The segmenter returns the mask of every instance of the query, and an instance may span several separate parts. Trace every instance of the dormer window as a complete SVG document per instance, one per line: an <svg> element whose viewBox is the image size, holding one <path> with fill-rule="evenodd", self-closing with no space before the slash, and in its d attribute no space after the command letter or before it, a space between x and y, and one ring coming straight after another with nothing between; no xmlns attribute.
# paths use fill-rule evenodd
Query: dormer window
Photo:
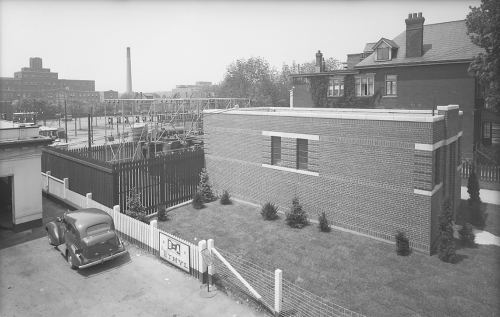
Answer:
<svg viewBox="0 0 500 317"><path fill-rule="evenodd" d="M382 48L378 48L377 51L377 60L389 60L389 52L390 48L389 47L386 47Z"/></svg>
<svg viewBox="0 0 500 317"><path fill-rule="evenodd" d="M383 38L382 37L373 47L373 48L375 52L375 61L389 61L396 57L397 51L399 47L394 41Z"/></svg>

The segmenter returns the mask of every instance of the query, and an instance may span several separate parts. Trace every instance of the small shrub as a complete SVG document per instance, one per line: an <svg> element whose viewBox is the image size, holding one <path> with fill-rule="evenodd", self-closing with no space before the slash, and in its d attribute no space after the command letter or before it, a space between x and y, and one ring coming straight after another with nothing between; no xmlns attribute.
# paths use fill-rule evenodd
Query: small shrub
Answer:
<svg viewBox="0 0 500 317"><path fill-rule="evenodd" d="M400 231L397 231L395 236L396 244L396 251L398 255L405 256L410 255L411 251L409 244L409 240L406 236L404 232Z"/></svg>
<svg viewBox="0 0 500 317"><path fill-rule="evenodd" d="M464 245L469 246L473 246L475 243L475 237L474 228L471 224L467 223L466 223L458 231L460 239Z"/></svg>
<svg viewBox="0 0 500 317"><path fill-rule="evenodd" d="M276 206L272 203L269 202L264 205L263 205L261 210L261 214L265 220L273 220L277 218L277 215L278 207Z"/></svg>
<svg viewBox="0 0 500 317"><path fill-rule="evenodd" d="M125 212L125 214L133 218L142 222L149 223L146 218L146 208L142 205L140 192L135 188L132 189L132 194L127 199L126 204L127 208Z"/></svg>
<svg viewBox="0 0 500 317"><path fill-rule="evenodd" d="M331 229L330 225L328 222L325 212L322 212L318 219L319 222L318 227L321 231L325 232L329 232Z"/></svg>
<svg viewBox="0 0 500 317"><path fill-rule="evenodd" d="M480 195L480 188L478 179L476 174L474 170L473 170L469 176L468 181L467 188L468 188L467 192L468 192L470 197L469 199L469 203L472 204L479 203L481 202Z"/></svg>
<svg viewBox="0 0 500 317"><path fill-rule="evenodd" d="M170 215L169 215L166 207L160 209L157 214L157 217L159 221L167 221L171 219Z"/></svg>
<svg viewBox="0 0 500 317"><path fill-rule="evenodd" d="M220 197L220 204L223 205L227 205L232 203L232 201L229 194L225 189Z"/></svg>
<svg viewBox="0 0 500 317"><path fill-rule="evenodd" d="M301 228L308 224L308 221L307 214L303 209L299 202L298 198L295 196L292 200L292 206L290 211L286 213L286 221L288 225L297 228Z"/></svg>
<svg viewBox="0 0 500 317"><path fill-rule="evenodd" d="M197 188L197 191L201 193L204 202L210 202L216 200L216 198L211 188L211 186L209 182L209 178L208 173L205 168L203 168L201 173L200 174L200 182Z"/></svg>
<svg viewBox="0 0 500 317"><path fill-rule="evenodd" d="M453 240L453 235L454 231L452 221L452 216L450 200L449 198L445 198L442 204L441 212L439 215L438 234L439 236L437 245L438 255L439 259L445 262L452 263L455 257L455 244Z"/></svg>
<svg viewBox="0 0 500 317"><path fill-rule="evenodd" d="M203 197L201 193L197 191L193 196L192 203L193 207L196 209L200 209L204 207L204 201Z"/></svg>

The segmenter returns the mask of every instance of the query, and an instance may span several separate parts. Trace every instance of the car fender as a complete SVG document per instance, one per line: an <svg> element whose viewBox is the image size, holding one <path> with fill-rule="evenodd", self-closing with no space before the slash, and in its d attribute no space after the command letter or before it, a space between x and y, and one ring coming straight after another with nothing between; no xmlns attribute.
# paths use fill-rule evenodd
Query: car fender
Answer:
<svg viewBox="0 0 500 317"><path fill-rule="evenodd" d="M57 226L58 225L53 222L51 222L47 224L46 229L51 238L51 242L55 245L60 245L59 243L60 239L58 233Z"/></svg>
<svg viewBox="0 0 500 317"><path fill-rule="evenodd" d="M79 266L80 266L83 264L79 256L76 255L76 251L77 249L75 245L66 243L66 249L68 253L68 257L70 255L72 256L74 261L74 265Z"/></svg>

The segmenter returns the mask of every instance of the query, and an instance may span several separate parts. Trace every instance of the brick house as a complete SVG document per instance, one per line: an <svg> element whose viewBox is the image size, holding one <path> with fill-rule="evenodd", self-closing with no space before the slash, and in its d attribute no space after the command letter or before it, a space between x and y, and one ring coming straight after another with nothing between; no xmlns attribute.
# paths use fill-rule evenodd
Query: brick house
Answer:
<svg viewBox="0 0 500 317"><path fill-rule="evenodd" d="M409 15L405 21L406 29L392 40L381 38L378 42L367 43L362 53L348 55L347 69L328 72L318 72L314 74L293 74L293 98L292 107L313 107L306 83L313 76L329 76L330 80L328 99L334 100L340 97L344 91L343 83L345 76L349 74L355 77L355 95L361 98L372 96L377 93L380 95L375 104L375 108L392 109L431 110L440 105L456 104L463 113L463 140L462 155L466 158L472 158L473 145L481 139L485 128L481 126L482 117L491 117L491 113L485 112L482 90L475 78L468 75L467 70L471 62L482 50L470 41L464 20L424 25L424 18L421 13Z"/></svg>
<svg viewBox="0 0 500 317"><path fill-rule="evenodd" d="M311 219L316 219L324 211L332 225L377 238L392 241L396 230L402 230L406 232L414 249L430 254L437 239L437 216L440 212L442 199L446 196L451 197L454 214L460 205L460 184L462 124L463 113L455 106L439 106L435 115L429 110L367 109L295 108L254 108L226 110L205 110L204 121L205 161L214 189L218 191L227 190L234 197L260 204L271 202L278 204L281 211L287 210L296 195Z"/></svg>

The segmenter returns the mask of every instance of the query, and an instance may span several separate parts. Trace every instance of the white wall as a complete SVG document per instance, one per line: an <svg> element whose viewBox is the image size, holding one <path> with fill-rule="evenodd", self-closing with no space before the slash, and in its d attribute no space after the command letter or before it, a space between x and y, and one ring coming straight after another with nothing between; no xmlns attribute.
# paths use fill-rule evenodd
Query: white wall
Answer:
<svg viewBox="0 0 500 317"><path fill-rule="evenodd" d="M15 225L26 222L36 220L42 218L42 205L41 176L41 155L42 151L41 147L32 147L16 148L5 150L0 150L0 176L13 176L13 221Z"/></svg>

